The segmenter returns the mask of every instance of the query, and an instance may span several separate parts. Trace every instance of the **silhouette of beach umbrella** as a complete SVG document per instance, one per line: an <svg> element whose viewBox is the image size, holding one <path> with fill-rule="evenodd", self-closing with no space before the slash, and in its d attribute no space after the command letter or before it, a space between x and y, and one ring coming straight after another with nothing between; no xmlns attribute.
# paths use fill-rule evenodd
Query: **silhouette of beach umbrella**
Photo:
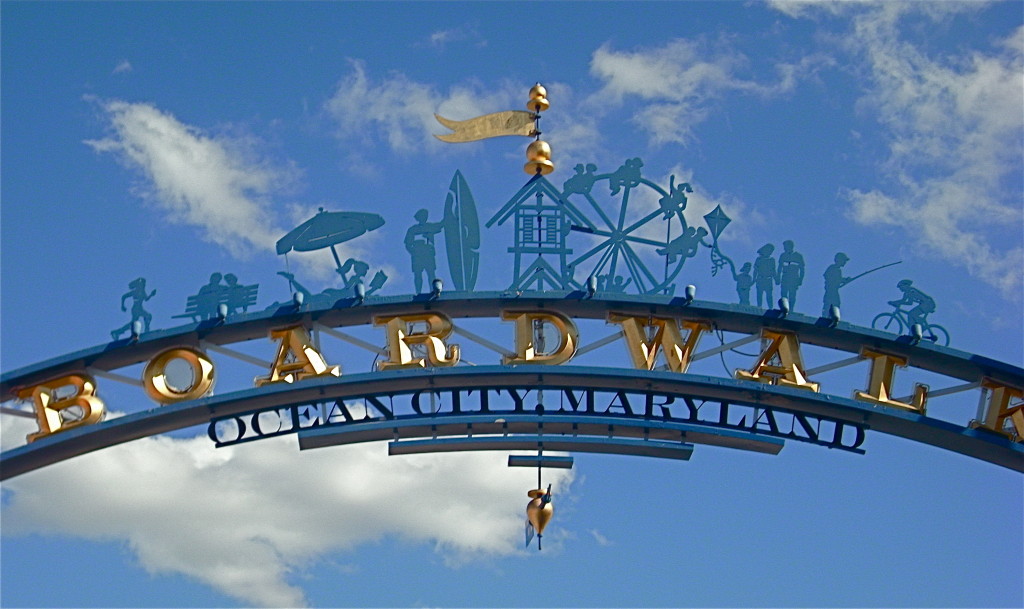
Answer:
<svg viewBox="0 0 1024 609"><path fill-rule="evenodd" d="M327 212L320 208L319 212L313 217L291 231L275 243L278 255L283 255L292 250L299 251L312 251L330 247L338 268L342 266L334 245L354 239L383 225L384 219L378 214L358 212Z"/></svg>

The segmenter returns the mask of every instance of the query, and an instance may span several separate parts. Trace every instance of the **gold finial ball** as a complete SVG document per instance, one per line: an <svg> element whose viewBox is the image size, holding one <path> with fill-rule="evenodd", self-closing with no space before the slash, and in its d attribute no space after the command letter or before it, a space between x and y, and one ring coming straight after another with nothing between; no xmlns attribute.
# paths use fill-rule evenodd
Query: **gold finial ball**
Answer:
<svg viewBox="0 0 1024 609"><path fill-rule="evenodd" d="M542 160L550 160L551 156L551 148L547 142L537 139L528 146L526 153L527 159L531 161Z"/></svg>
<svg viewBox="0 0 1024 609"><path fill-rule="evenodd" d="M545 87L539 83L538 83L532 87L529 93L530 99L527 105L527 109L537 112L546 111L549 107L549 103L546 98L547 92Z"/></svg>
<svg viewBox="0 0 1024 609"><path fill-rule="evenodd" d="M548 160L538 160L534 161L530 161L524 165L524 170L527 174L532 175L540 174L545 175L552 173L554 170L554 164Z"/></svg>
<svg viewBox="0 0 1024 609"><path fill-rule="evenodd" d="M528 161L524 166L524 171L531 175L539 174L544 175L551 173L554 169L554 164L550 161L551 155L551 149L548 143L542 140L536 140L528 146L526 153Z"/></svg>

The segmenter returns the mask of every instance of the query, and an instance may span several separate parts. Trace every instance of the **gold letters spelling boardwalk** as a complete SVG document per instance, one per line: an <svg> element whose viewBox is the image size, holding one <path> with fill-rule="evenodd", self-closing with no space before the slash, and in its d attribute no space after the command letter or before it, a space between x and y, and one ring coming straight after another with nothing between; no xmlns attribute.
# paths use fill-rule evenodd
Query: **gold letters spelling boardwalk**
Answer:
<svg viewBox="0 0 1024 609"><path fill-rule="evenodd" d="M705 322L672 317L638 316L610 311L606 320L621 327L621 336L634 368L653 371L660 354L669 372L686 373L700 338L712 328ZM373 317L374 326L383 327L387 340L387 358L376 363L379 370L455 366L461 359L460 345L446 343L455 328L451 318L438 311ZM19 390L18 398L33 400L39 430L27 436L29 443L52 434L100 422L105 405L96 394L96 381L85 372L68 374ZM509 310L502 311L501 320L514 322L514 352L501 358L504 365L559 365L573 360L579 344L579 332L572 318L549 310ZM176 347L159 352L145 367L142 381L147 395L161 406L200 398L212 391L216 366L203 351L192 347ZM340 366L329 364L314 345L305 326L295 325L271 330L268 338L279 346L267 375L255 378L255 387L297 382L310 378L341 376ZM750 368L735 370L734 378L815 392L819 392L819 384L808 379L796 333L765 329L760 334L764 348ZM854 392L855 400L926 414L927 387L917 384L910 403L891 398L896 366L907 366L907 358L862 348L860 357L871 361L867 390ZM999 432L1009 418L1020 435L1024 430L1024 416L1018 408L1010 408L1010 401L1024 396L1023 391L984 379L983 384L990 396L986 415L980 426ZM167 366L174 360L181 360L191 369L193 381L189 388L176 388L167 380ZM544 344L539 344L537 327L553 328L558 340L545 335ZM66 417L64 413L73 407L81 415L77 418Z"/></svg>

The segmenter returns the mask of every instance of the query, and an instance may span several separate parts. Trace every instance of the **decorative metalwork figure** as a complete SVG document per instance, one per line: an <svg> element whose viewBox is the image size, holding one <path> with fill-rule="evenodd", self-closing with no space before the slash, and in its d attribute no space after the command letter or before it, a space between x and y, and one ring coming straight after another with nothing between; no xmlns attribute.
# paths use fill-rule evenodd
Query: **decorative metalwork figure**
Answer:
<svg viewBox="0 0 1024 609"><path fill-rule="evenodd" d="M194 322L202 320L213 319L221 316L221 307L225 306L225 314L234 314L240 311L245 311L256 303L259 284L241 285L235 275L230 273L225 275L215 271L210 277L209 282L201 287L196 294L187 298L185 312L171 317L176 318L190 317Z"/></svg>
<svg viewBox="0 0 1024 609"><path fill-rule="evenodd" d="M343 266L335 245L354 239L380 227L384 224L383 218L377 214L361 212L327 212L320 207L318 213L277 241L276 248L278 255L286 255L290 251L313 251L329 247L338 270Z"/></svg>
<svg viewBox="0 0 1024 609"><path fill-rule="evenodd" d="M111 332L112 339L117 340L123 333L131 330L136 321L143 320L143 332L149 332L152 318L152 315L143 308L143 303L152 298L156 293L155 289L146 294L146 278L139 277L131 281L128 285L129 291L122 295L121 300L121 310L124 312L128 311L124 302L131 297L133 301L131 312L133 318L127 324Z"/></svg>
<svg viewBox="0 0 1024 609"><path fill-rule="evenodd" d="M348 295L352 295L354 288L357 284L364 284L367 273L368 275L369 266L366 262L349 257L340 269L336 269L343 282L342 292ZM365 291L364 295L368 296L372 294L383 286L387 279L387 275L382 271L378 270L370 282Z"/></svg>
<svg viewBox="0 0 1024 609"><path fill-rule="evenodd" d="M824 280L824 292L822 313L822 317L829 317L831 306L840 307L841 301L839 289L854 279L842 276L842 267L851 259L844 253L840 252L835 255L833 264L829 266L823 274Z"/></svg>
<svg viewBox="0 0 1024 609"><path fill-rule="evenodd" d="M770 242L757 250L758 255L753 264L753 278L756 289L757 306L762 306L762 297L764 297L764 308L771 308L773 301L773 285L779 282L779 277L775 261L771 256L775 248Z"/></svg>
<svg viewBox="0 0 1024 609"><path fill-rule="evenodd" d="M566 273L571 288L582 289L587 278L576 279L577 271L585 271L588 277L606 278L599 286L616 286L615 277L623 275L622 289L627 286L641 294L670 293L674 288L674 282L686 261L698 253L701 245L712 249L712 258L716 255L714 242L710 245L704 238L710 234L715 241L728 220L727 216L706 218L709 222L709 228L689 226L684 215L687 202L686 193L694 192L688 182L676 185L674 176L670 177L669 191L642 177L643 160L632 157L612 173L595 174L596 165L577 166L575 175L565 182L561 196L564 205L582 199L573 210L574 214L585 209L595 221L574 219L569 230L602 238L597 244L590 240L581 254L566 260ZM658 222L664 223L665 237L663 241L651 237ZM606 180L609 188L606 195L591 187L599 180ZM646 189L653 190L658 204L652 207ZM664 265L664 274L660 277L655 274L655 265L660 263Z"/></svg>
<svg viewBox="0 0 1024 609"><path fill-rule="evenodd" d="M639 185L641 178L641 168L644 164L640 158L634 158L627 161L609 177L609 184L611 195L617 195L621 188L634 188Z"/></svg>
<svg viewBox="0 0 1024 609"><path fill-rule="evenodd" d="M736 272L731 260L729 261L734 280L736 281L736 289L739 300L739 304L744 305L750 305L750 292L754 282L751 272L751 263L747 262L742 265L738 273Z"/></svg>
<svg viewBox="0 0 1024 609"><path fill-rule="evenodd" d="M445 245L449 269L455 290L471 291L475 286L479 269L479 256L480 236L479 221L475 202L468 185L461 172L456 171L451 182L445 203L443 223Z"/></svg>
<svg viewBox="0 0 1024 609"><path fill-rule="evenodd" d="M879 314L872 320L872 328L900 334L907 330L911 330L915 324L919 325L922 331L922 337L947 347L949 343L949 333L945 328L939 325L928 323L927 316L937 308L934 299L919 289L913 286L913 282L907 278L897 283L897 288L904 294L901 299L887 302L890 306L895 307L893 311ZM900 307L914 304L913 309L905 310Z"/></svg>
<svg viewBox="0 0 1024 609"><path fill-rule="evenodd" d="M784 251L779 257L779 277L778 281L781 287L781 297L788 299L791 309L795 309L797 289L801 286L805 275L805 264L803 256L794 250L794 242L790 240L783 241Z"/></svg>
<svg viewBox="0 0 1024 609"><path fill-rule="evenodd" d="M593 185L597 178L594 173L597 169L596 165L592 163L588 163L585 167L583 164L577 164L574 168L575 174L563 183L563 197L573 193L586 194L590 193Z"/></svg>
<svg viewBox="0 0 1024 609"><path fill-rule="evenodd" d="M429 212L425 209L420 209L413 216L418 222L407 230L404 240L406 250L410 253L416 293L422 293L423 281L423 275L426 275L428 289L436 277L436 265L434 241L437 234L444 230L444 222L428 222Z"/></svg>

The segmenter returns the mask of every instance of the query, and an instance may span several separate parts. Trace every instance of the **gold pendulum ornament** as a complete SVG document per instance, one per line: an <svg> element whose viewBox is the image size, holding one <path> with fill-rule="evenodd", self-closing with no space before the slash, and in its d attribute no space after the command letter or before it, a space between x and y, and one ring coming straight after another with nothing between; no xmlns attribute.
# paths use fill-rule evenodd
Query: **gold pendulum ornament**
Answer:
<svg viewBox="0 0 1024 609"><path fill-rule="evenodd" d="M547 490L539 488L528 491L528 495L531 499L527 506L527 517L529 522L536 532L538 540L538 550L542 549L541 544L542 534L544 529L553 516L553 505L551 497L551 485L548 485Z"/></svg>
<svg viewBox="0 0 1024 609"><path fill-rule="evenodd" d="M527 162L524 166L524 171L531 175L546 175L554 171L554 165L551 161L551 149L548 143L540 139L539 127L536 133L536 140L529 145L526 152ZM538 82L530 91L530 99L527 105L527 109L535 112L537 125L539 126L540 113L548 109L549 103L546 98L547 90Z"/></svg>

